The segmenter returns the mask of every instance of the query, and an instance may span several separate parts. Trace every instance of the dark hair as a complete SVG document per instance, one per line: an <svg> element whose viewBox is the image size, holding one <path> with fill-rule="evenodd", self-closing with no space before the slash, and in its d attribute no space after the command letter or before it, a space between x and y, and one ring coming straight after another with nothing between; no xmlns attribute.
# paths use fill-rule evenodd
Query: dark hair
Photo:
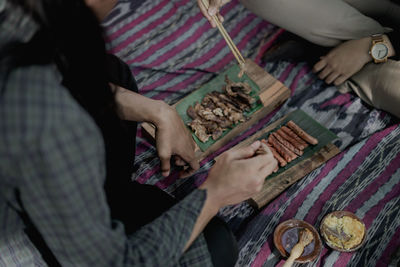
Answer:
<svg viewBox="0 0 400 267"><path fill-rule="evenodd" d="M108 83L106 51L102 28L92 10L86 6L83 0L11 0L11 2L23 8L40 25L40 29L29 43L14 46L12 51L14 66L38 64L56 63L63 77L63 84L82 107L84 107L95 120L99 127L103 130L103 117L117 112L114 95Z"/></svg>

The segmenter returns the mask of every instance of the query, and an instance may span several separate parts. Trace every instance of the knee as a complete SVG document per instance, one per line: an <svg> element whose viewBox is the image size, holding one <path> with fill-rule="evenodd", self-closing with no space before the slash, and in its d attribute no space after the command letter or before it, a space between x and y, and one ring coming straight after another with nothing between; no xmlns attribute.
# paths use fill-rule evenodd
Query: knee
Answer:
<svg viewBox="0 0 400 267"><path fill-rule="evenodd" d="M221 219L215 216L209 223L204 230L204 234L214 267L233 267L238 259L238 249L236 240L232 232L226 223Z"/></svg>
<svg viewBox="0 0 400 267"><path fill-rule="evenodd" d="M384 110L400 118L400 92L399 88L400 80L400 61L388 60L388 62L376 66L372 65L374 63L369 64L369 74L372 76L370 84L371 84L371 101L373 106L379 109ZM374 69L376 71L371 71Z"/></svg>

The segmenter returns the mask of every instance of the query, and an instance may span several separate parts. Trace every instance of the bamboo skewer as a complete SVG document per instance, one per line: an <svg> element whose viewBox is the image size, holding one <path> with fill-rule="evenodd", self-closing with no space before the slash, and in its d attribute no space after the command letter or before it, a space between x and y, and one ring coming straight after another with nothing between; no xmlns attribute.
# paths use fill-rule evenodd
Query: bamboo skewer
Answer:
<svg viewBox="0 0 400 267"><path fill-rule="evenodd" d="M220 32L228 45L239 64L242 70L243 69L245 62L245 61L243 57L238 49L228 34L217 16L218 15L213 15L212 17L216 24ZM206 9L208 10L209 6L208 0L202 0L202 2Z"/></svg>

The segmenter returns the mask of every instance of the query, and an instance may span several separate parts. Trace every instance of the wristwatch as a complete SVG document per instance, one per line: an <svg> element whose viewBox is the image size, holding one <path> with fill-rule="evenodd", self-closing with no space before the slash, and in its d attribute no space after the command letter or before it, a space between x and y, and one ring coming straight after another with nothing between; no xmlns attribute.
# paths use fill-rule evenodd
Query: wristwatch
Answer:
<svg viewBox="0 0 400 267"><path fill-rule="evenodd" d="M371 36L372 40L372 41L369 53L374 61L374 63L382 63L387 61L389 50L388 46L384 39L382 34L375 34Z"/></svg>

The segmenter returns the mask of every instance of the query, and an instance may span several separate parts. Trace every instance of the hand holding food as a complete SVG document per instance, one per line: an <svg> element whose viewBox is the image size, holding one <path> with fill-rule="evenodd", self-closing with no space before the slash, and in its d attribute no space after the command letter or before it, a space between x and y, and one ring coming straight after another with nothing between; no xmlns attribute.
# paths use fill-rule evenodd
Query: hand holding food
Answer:
<svg viewBox="0 0 400 267"><path fill-rule="evenodd" d="M219 207L223 207L229 205L236 204L249 198L260 191L265 179L276 167L277 163L267 146L263 146L263 153L255 153L260 150L261 145L261 141L256 141L251 145L246 147L228 150L220 156L211 170L206 181L202 184L200 188L207 189L208 197L212 198L213 203Z"/></svg>

